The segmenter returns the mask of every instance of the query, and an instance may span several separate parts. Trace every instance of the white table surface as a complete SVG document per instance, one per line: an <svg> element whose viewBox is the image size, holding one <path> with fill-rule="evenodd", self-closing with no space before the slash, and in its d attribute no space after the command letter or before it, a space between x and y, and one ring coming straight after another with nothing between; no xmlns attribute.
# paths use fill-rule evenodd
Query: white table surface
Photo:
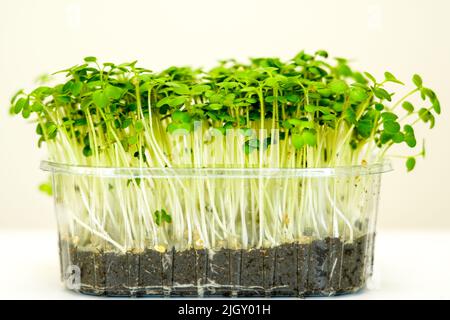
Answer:
<svg viewBox="0 0 450 320"><path fill-rule="evenodd" d="M332 299L450 299L450 231L407 232L403 231L380 232L377 236L375 262L374 277L369 284L369 288L358 294L342 296ZM56 231L0 231L0 299L97 299L93 297L74 293L64 289L60 281Z"/></svg>

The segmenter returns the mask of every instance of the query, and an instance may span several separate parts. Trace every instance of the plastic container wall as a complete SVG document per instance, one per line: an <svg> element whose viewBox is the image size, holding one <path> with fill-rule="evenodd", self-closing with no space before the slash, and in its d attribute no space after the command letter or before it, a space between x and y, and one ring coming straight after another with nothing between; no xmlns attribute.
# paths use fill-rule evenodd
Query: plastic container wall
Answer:
<svg viewBox="0 0 450 320"><path fill-rule="evenodd" d="M99 168L70 166L43 161L42 168L52 173L55 208L58 222L62 280L69 289L88 294L118 296L309 296L335 295L357 291L364 287L372 269L376 220L381 174L391 169L389 162L368 166L316 169L179 169Z"/></svg>

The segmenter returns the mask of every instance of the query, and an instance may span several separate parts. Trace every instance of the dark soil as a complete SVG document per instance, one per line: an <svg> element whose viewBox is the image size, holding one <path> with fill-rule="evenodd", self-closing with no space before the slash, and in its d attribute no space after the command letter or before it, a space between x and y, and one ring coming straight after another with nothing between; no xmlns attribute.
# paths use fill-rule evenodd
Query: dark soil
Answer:
<svg viewBox="0 0 450 320"><path fill-rule="evenodd" d="M178 252L174 251L173 262L173 289L171 293L172 295L187 296L197 296L197 288L196 281L197 283L196 260L196 253L194 249L191 249Z"/></svg>
<svg viewBox="0 0 450 320"><path fill-rule="evenodd" d="M142 252L121 254L99 250L83 250L60 240L60 256L63 278L68 283L71 279L68 271L74 266L78 267L80 285L72 289L88 294L114 296L301 296L318 296L340 294L354 292L364 287L366 278L370 275L372 268L374 235L360 237L352 243L343 243L339 238L327 238L323 240L315 240L309 244L298 243L284 244L273 248L244 250L220 249L213 252L192 249L181 251L172 250L162 253L149 249Z"/></svg>
<svg viewBox="0 0 450 320"><path fill-rule="evenodd" d="M139 268L139 288L141 288L138 292L142 295L163 295L162 272L162 255L158 252L154 250L147 249L140 255Z"/></svg>

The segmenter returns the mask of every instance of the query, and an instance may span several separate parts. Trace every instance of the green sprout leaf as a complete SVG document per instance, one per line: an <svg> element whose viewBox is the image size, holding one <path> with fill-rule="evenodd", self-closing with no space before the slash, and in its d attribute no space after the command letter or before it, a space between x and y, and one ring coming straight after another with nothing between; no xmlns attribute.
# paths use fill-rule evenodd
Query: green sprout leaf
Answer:
<svg viewBox="0 0 450 320"><path fill-rule="evenodd" d="M346 82L342 80L333 80L329 85L330 90L334 93L337 94L341 94L345 93L348 88L348 86Z"/></svg>
<svg viewBox="0 0 450 320"><path fill-rule="evenodd" d="M164 223L170 223L172 222L172 218L171 215L168 214L165 209L160 209L162 210L156 210L154 213L154 220L157 225L160 226Z"/></svg>
<svg viewBox="0 0 450 320"><path fill-rule="evenodd" d="M109 99L119 99L122 95L124 91L122 88L121 88L115 86L109 85L105 88L104 93Z"/></svg>
<svg viewBox="0 0 450 320"><path fill-rule="evenodd" d="M71 87L71 93L76 97L78 97L80 94L83 87L83 86L82 82L74 82Z"/></svg>
<svg viewBox="0 0 450 320"><path fill-rule="evenodd" d="M391 82L399 84L404 85L404 83L398 80L393 74L389 72L385 72L384 74L386 83L387 82Z"/></svg>
<svg viewBox="0 0 450 320"><path fill-rule="evenodd" d="M402 104L403 109L407 111L409 113L413 113L414 111L414 106L412 105L413 104L407 101L404 101Z"/></svg>
<svg viewBox="0 0 450 320"><path fill-rule="evenodd" d="M432 101L432 106L434 111L439 115L441 112L441 108L439 100L436 98L435 97Z"/></svg>
<svg viewBox="0 0 450 320"><path fill-rule="evenodd" d="M295 104L296 102L297 104L300 100L300 97L296 94L292 94L292 93L286 96L287 101L288 101Z"/></svg>
<svg viewBox="0 0 450 320"><path fill-rule="evenodd" d="M191 131L191 124L187 123L172 123L167 126L167 131L171 134L175 132L177 130L181 130L187 133L187 132Z"/></svg>
<svg viewBox="0 0 450 320"><path fill-rule="evenodd" d="M173 91L178 94L181 95L189 95L191 92L188 86L184 84L178 84L177 86L173 88Z"/></svg>
<svg viewBox="0 0 450 320"><path fill-rule="evenodd" d="M166 96L168 97L165 97L161 99L157 102L156 107L160 108L161 107L167 104L167 106L172 99L172 97L170 96Z"/></svg>
<svg viewBox="0 0 450 320"><path fill-rule="evenodd" d="M348 122L352 124L356 124L356 115L355 111L351 108L347 108L345 111L345 117L348 121Z"/></svg>
<svg viewBox="0 0 450 320"><path fill-rule="evenodd" d="M430 129L434 127L435 123L435 118L433 114L427 109L425 108L421 108L418 113L420 119L425 123L431 122L430 123Z"/></svg>
<svg viewBox="0 0 450 320"><path fill-rule="evenodd" d="M376 103L375 106L374 106L377 111L381 111L385 109L384 105L380 103Z"/></svg>
<svg viewBox="0 0 450 320"><path fill-rule="evenodd" d="M97 58L92 56L87 56L89 57L85 57L84 60L86 62L96 62L97 60Z"/></svg>
<svg viewBox="0 0 450 320"><path fill-rule="evenodd" d="M244 150L245 154L249 155L252 151L256 150L259 150L260 145L260 141L257 139L249 139L249 140L245 142L244 146Z"/></svg>
<svg viewBox="0 0 450 320"><path fill-rule="evenodd" d="M35 134L42 135L43 135L43 131L42 126L39 122L39 124L37 124L35 132L37 133Z"/></svg>
<svg viewBox="0 0 450 320"><path fill-rule="evenodd" d="M305 144L305 142L303 136L300 134L293 134L292 137L292 143L296 149L301 149Z"/></svg>
<svg viewBox="0 0 450 320"><path fill-rule="evenodd" d="M324 58L328 58L328 52L324 50L320 50L316 51L315 55L320 56Z"/></svg>
<svg viewBox="0 0 450 320"><path fill-rule="evenodd" d="M154 213L154 219L155 223L159 226L161 225L163 221L162 214L159 210L156 210Z"/></svg>
<svg viewBox="0 0 450 320"><path fill-rule="evenodd" d="M21 112L28 104L28 99L22 98L20 98L16 103L14 109L14 113L17 114L21 113Z"/></svg>
<svg viewBox="0 0 450 320"><path fill-rule="evenodd" d="M370 80L375 84L377 83L377 82L374 76L368 72L364 72L363 74Z"/></svg>
<svg viewBox="0 0 450 320"><path fill-rule="evenodd" d="M291 126L287 126L287 128L291 128L292 126L297 127L301 127L301 126L303 122L302 120L293 118L294 119L288 119L286 122Z"/></svg>
<svg viewBox="0 0 450 320"><path fill-rule="evenodd" d="M393 135L399 132L401 127L399 123L395 121L390 120L383 122L384 131L389 134L392 135Z"/></svg>
<svg viewBox="0 0 450 320"><path fill-rule="evenodd" d="M208 109L213 110L221 110L223 107L223 105L218 103L213 103L208 105Z"/></svg>
<svg viewBox="0 0 450 320"><path fill-rule="evenodd" d="M413 157L409 157L408 159L407 157L406 163L406 167L408 172L409 172L413 170L416 164L416 159Z"/></svg>
<svg viewBox="0 0 450 320"><path fill-rule="evenodd" d="M144 125L142 121L143 120L137 120L135 124L135 128L136 132L140 133L141 132L144 130Z"/></svg>
<svg viewBox="0 0 450 320"><path fill-rule="evenodd" d="M410 148L414 148L416 145L417 144L413 127L410 125L405 125L404 128L404 140L406 143Z"/></svg>
<svg viewBox="0 0 450 320"><path fill-rule="evenodd" d="M373 89L374 95L378 98L382 100L392 101L391 93L390 95L385 89L381 88L374 87Z"/></svg>
<svg viewBox="0 0 450 320"><path fill-rule="evenodd" d="M372 131L373 127L372 121L363 119L363 120L358 121L357 126L357 128L356 126L358 132L362 137L367 138L369 137Z"/></svg>
<svg viewBox="0 0 450 320"><path fill-rule="evenodd" d="M96 106L101 109L105 109L109 102L109 100L108 95L104 92L101 90L97 91L95 91L92 96L93 101Z"/></svg>
<svg viewBox="0 0 450 320"><path fill-rule="evenodd" d="M388 133L384 131L383 131L380 136L380 141L382 145L388 143L393 137L393 135Z"/></svg>
<svg viewBox="0 0 450 320"><path fill-rule="evenodd" d="M35 112L42 112L44 110L44 106L41 102L37 101L36 102L35 101L31 107L32 111Z"/></svg>
<svg viewBox="0 0 450 320"><path fill-rule="evenodd" d="M332 105L332 109L336 111L337 112L341 112L343 109L344 104L341 102L336 102Z"/></svg>
<svg viewBox="0 0 450 320"><path fill-rule="evenodd" d="M57 126L53 123L49 122L48 124L47 122L46 129L48 136L52 136L56 134L57 130Z"/></svg>
<svg viewBox="0 0 450 320"><path fill-rule="evenodd" d="M179 97L174 97L169 100L168 105L172 107L178 107L184 104L186 100L186 97L182 96L177 96Z"/></svg>
<svg viewBox="0 0 450 320"><path fill-rule="evenodd" d="M383 112L382 114L381 112L381 117L383 121L383 122L388 121L394 121L398 119L398 116L395 114L391 112Z"/></svg>
<svg viewBox="0 0 450 320"><path fill-rule="evenodd" d="M163 209L161 209L162 217L165 222L170 223L172 222L172 218L171 215L170 215Z"/></svg>
<svg viewBox="0 0 450 320"><path fill-rule="evenodd" d="M403 143L401 142L405 141L405 134L401 132L399 132L395 133L392 137L392 141L395 143Z"/></svg>
<svg viewBox="0 0 450 320"><path fill-rule="evenodd" d="M417 74L414 74L413 78L412 79L413 82L416 87L421 88L423 84L423 82L421 76Z"/></svg>
<svg viewBox="0 0 450 320"><path fill-rule="evenodd" d="M129 145L133 145L138 143L138 136L135 135L133 136L128 137L128 141L127 139Z"/></svg>
<svg viewBox="0 0 450 320"><path fill-rule="evenodd" d="M194 95L200 95L204 93L210 89L210 86L208 85L195 85L190 91L191 94Z"/></svg>
<svg viewBox="0 0 450 320"><path fill-rule="evenodd" d="M181 123L190 123L191 121L191 117L189 113L184 111L175 111L172 115L172 117L173 121Z"/></svg>
<svg viewBox="0 0 450 320"><path fill-rule="evenodd" d="M53 194L52 186L51 182L47 182L40 184L38 188L40 192L41 192L49 196L52 196Z"/></svg>
<svg viewBox="0 0 450 320"><path fill-rule="evenodd" d="M93 153L91 147L88 145L86 145L83 149L82 151L84 156L87 157L93 156L92 155Z"/></svg>
<svg viewBox="0 0 450 320"><path fill-rule="evenodd" d="M359 87L353 87L350 92L350 99L355 102L360 102L365 101L368 97L367 91Z"/></svg>
<svg viewBox="0 0 450 320"><path fill-rule="evenodd" d="M305 143L306 144L310 146L316 146L317 142L317 137L315 133L311 130L306 130L302 132L302 137Z"/></svg>
<svg viewBox="0 0 450 320"><path fill-rule="evenodd" d="M318 106L312 105L305 105L304 109L305 109L306 112L313 113L319 110Z"/></svg>

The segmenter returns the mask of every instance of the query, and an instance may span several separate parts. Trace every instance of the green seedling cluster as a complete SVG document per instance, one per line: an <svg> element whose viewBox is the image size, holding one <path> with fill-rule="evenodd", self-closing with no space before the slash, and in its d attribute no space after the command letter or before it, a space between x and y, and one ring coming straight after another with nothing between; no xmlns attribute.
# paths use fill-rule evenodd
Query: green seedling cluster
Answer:
<svg viewBox="0 0 450 320"><path fill-rule="evenodd" d="M383 80L377 81L371 74L353 71L344 59L339 58L333 67L326 59L328 53L319 50L314 56L301 52L286 63L276 58L252 59L247 65L231 60L222 62L216 67L207 72L199 69L172 67L160 73L137 67L135 62L116 65L111 63L99 64L94 56L85 58L86 63L58 72L66 74L65 81L54 86L41 86L27 94L21 91L11 99L11 111L26 118L32 117L37 120L36 133L40 136L39 143L48 142L51 149L50 158L66 163L105 166L175 166L179 164L173 156L170 134L181 129L193 134L195 121L224 133L229 129L240 129L246 140L241 147L248 158L252 152L263 146L267 149L273 141L285 144L280 165L286 167L309 167L360 164L361 160L370 161L376 152L378 161L392 145L404 143L413 149L417 145L413 125L419 120L434 126L435 116L440 113L439 100L434 92L423 85L421 77L415 74L413 78L414 89L394 102L394 94L383 87L389 83L404 84L387 71ZM425 107L417 108L406 99L416 93L422 97ZM262 139L258 135L260 129L267 131L267 136ZM272 129L278 129L278 137L272 138ZM292 165L288 158L297 156ZM216 159L219 165L226 163L221 159ZM412 169L412 162L409 158L408 169Z"/></svg>
<svg viewBox="0 0 450 320"><path fill-rule="evenodd" d="M255 58L246 63L230 60L223 61L208 71L186 67L171 67L159 73L137 66L136 62L119 64L98 62L95 57L85 57L84 63L58 72L65 75L64 80L56 85L41 86L28 93L20 91L11 99L11 112L35 120L39 146L46 142L51 161L74 165L131 168L212 168L319 168L370 164L382 162L391 146L402 144L415 149L417 142L414 127L418 122L428 123L431 129L441 111L439 100L433 90L425 86L420 75L413 75L411 90L399 98L390 88L405 85L390 72L384 72L384 78L377 80L371 73L354 71L345 58L329 59L326 51L309 54L302 51L286 62L278 58ZM129 179L120 189L122 193L116 200L120 212L116 213L110 208L92 210L92 201L100 201L108 191L118 190L118 186L96 184L92 196L90 183L78 183L76 192L85 192L86 216L77 218L78 224L120 248L148 241L170 245L174 237L189 244L199 241L205 245L238 238L241 247L278 243L284 239L296 239L302 236L308 223L301 222L299 217L318 209L305 201L297 205L286 204L292 196L313 199L305 194L317 190L330 202L328 193L337 187L319 187L312 182L285 182L287 193L277 200L270 199L270 186L255 181L249 196L241 182L225 182L221 187L210 181L198 182L207 192L198 198L182 200L187 185L179 186L178 182L170 182L159 190L160 196L173 199L170 203L156 198L149 202L127 192L145 193L152 183L139 179ZM354 228L352 219L345 216L352 197L348 194L343 200L336 200L322 211L335 213L340 201L340 222L336 225L325 223L312 213L310 227L320 236L332 229L338 236L340 224L349 229ZM414 169L417 157L426 155L423 147L420 153L405 156L407 171ZM146 205L146 218L135 218L127 210ZM222 200L218 200L215 191L227 187ZM228 214L220 205L227 202L234 212ZM413 105L414 94L420 97L420 107ZM110 225L101 216L116 217ZM252 209L240 204L245 200L252 203ZM118 229L123 224L127 229L124 233ZM193 185L194 191L202 189ZM320 203L319 198L310 203ZM209 221L216 222L206 227Z"/></svg>

